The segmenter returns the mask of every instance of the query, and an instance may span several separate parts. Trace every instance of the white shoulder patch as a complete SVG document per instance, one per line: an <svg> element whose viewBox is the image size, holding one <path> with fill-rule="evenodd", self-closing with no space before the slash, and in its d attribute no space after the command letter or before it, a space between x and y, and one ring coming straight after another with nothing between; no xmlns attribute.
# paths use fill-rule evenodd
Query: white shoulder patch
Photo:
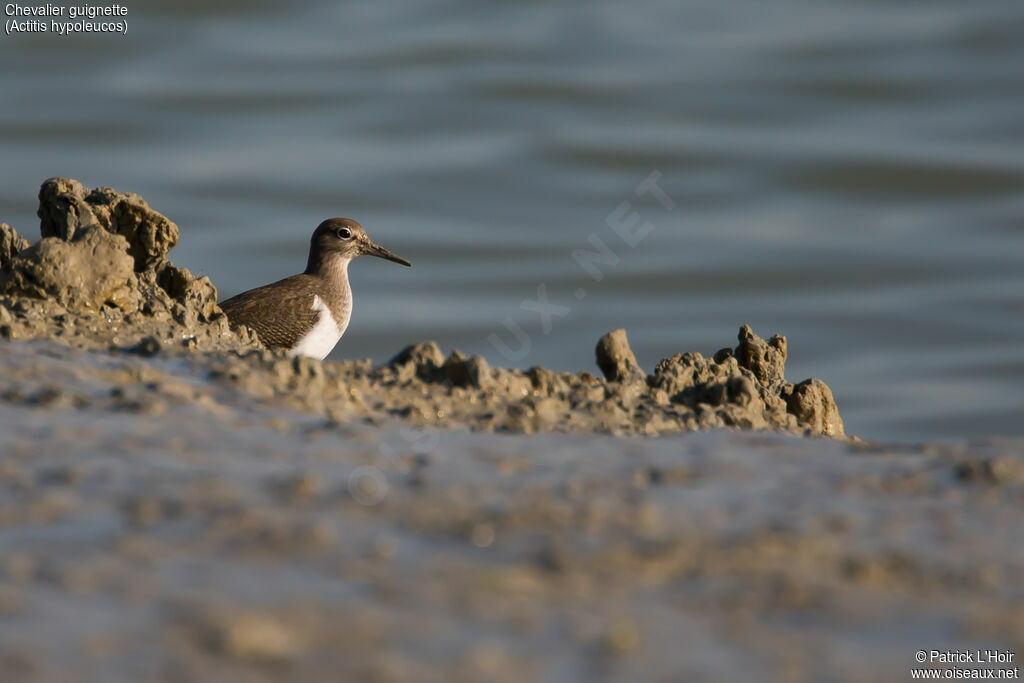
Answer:
<svg viewBox="0 0 1024 683"><path fill-rule="evenodd" d="M315 326L288 352L292 356L304 356L321 360L327 356L341 338L343 332L336 323L328 306L323 303L319 296L315 295L311 310L320 312Z"/></svg>

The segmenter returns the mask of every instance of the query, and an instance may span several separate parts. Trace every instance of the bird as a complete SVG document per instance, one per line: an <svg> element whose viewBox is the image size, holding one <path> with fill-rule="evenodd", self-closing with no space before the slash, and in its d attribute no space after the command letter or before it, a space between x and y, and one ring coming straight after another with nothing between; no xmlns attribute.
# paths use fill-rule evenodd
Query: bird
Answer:
<svg viewBox="0 0 1024 683"><path fill-rule="evenodd" d="M353 259L362 255L371 255L410 267L411 263L370 240L364 229L357 221L347 218L330 218L320 223L311 236L307 265L304 272L236 295L219 304L233 329L241 325L249 326L267 348L286 350L290 356L304 356L321 360L327 356L345 333L351 317L353 300L348 274L348 266Z"/></svg>

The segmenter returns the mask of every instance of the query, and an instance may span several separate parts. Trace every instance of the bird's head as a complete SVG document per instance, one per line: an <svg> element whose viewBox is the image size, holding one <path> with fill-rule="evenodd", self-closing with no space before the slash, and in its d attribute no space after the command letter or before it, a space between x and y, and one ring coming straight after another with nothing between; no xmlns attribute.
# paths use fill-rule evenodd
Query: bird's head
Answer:
<svg viewBox="0 0 1024 683"><path fill-rule="evenodd" d="M347 262L361 255L371 255L401 264L409 267L411 263L370 240L364 229L357 221L346 218L331 218L322 222L313 233L311 240L308 270L322 264L340 258Z"/></svg>

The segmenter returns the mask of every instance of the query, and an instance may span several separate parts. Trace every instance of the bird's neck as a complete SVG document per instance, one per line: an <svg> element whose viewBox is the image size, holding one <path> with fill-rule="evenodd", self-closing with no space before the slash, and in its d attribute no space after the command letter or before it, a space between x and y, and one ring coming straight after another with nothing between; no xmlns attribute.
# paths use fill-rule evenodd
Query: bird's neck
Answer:
<svg viewBox="0 0 1024 683"><path fill-rule="evenodd" d="M351 258L337 254L332 254L322 257L311 253L305 272L306 274L315 276L321 279L332 289L343 290L348 288L348 268Z"/></svg>

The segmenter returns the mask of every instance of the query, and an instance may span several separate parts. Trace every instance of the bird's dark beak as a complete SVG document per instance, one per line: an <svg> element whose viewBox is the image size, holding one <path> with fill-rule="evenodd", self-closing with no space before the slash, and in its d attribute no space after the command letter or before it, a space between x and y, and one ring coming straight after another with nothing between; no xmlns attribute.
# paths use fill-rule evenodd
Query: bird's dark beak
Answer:
<svg viewBox="0 0 1024 683"><path fill-rule="evenodd" d="M363 254L375 256L387 260L409 267L412 267L410 262L396 255L377 244L368 241L363 247L362 252Z"/></svg>

